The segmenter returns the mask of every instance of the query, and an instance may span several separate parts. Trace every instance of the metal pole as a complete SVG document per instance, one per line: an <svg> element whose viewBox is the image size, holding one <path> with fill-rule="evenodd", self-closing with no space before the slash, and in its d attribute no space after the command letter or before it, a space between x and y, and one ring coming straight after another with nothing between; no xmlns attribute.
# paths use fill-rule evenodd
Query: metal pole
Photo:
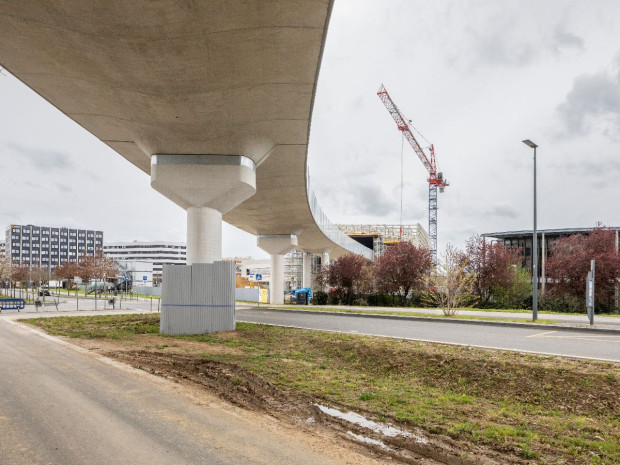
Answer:
<svg viewBox="0 0 620 465"><path fill-rule="evenodd" d="M537 189L536 166L536 147L534 147L534 174L533 197L533 233L532 248L533 246L532 261L533 287L533 300L532 304L533 314L533 321L537 321L538 305L538 258L537 223Z"/></svg>
<svg viewBox="0 0 620 465"><path fill-rule="evenodd" d="M592 308L590 321L590 325L594 324L595 302L595 291L596 287L595 278L595 260L591 260L591 264L592 284Z"/></svg>

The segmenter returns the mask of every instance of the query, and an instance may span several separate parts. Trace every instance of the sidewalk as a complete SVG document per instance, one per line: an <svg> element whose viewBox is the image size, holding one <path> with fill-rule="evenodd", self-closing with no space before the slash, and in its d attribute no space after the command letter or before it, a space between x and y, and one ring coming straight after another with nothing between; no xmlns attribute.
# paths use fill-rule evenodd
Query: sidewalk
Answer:
<svg viewBox="0 0 620 465"><path fill-rule="evenodd" d="M286 309L291 310L338 311L346 310L364 314L401 314L405 316L413 313L417 318L428 314L430 319L434 316L443 316L442 310L438 309L402 307L379 307L357 306L336 306L290 305L279 305L261 304L260 308ZM511 320L518 320L524 323L532 323L532 312L510 312L475 310L458 310L457 316L478 317L482 320L487 318ZM590 327L587 315L584 310L583 315L561 314L538 311L538 320L546 320L559 327ZM620 315L614 316L597 315L594 318L594 328L615 330L620 331ZM237 303L237 305L249 308L259 308L258 306L247 303ZM463 322L472 320L459 320Z"/></svg>

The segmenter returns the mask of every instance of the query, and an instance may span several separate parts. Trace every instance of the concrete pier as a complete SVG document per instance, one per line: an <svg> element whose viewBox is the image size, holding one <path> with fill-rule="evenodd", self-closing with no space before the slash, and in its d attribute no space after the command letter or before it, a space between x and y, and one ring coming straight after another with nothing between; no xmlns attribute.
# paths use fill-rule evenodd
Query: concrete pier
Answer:
<svg viewBox="0 0 620 465"><path fill-rule="evenodd" d="M157 154L151 158L151 186L187 211L187 259L188 265L196 263L211 263L221 260L222 226L222 216L256 193L256 168L254 162L245 156L235 155L191 155Z"/></svg>
<svg viewBox="0 0 620 465"><path fill-rule="evenodd" d="M297 247L298 241L296 235L258 235L257 242L258 247L270 254L271 262L271 274L269 290L270 294L270 303L275 304L280 304L284 303L284 255Z"/></svg>

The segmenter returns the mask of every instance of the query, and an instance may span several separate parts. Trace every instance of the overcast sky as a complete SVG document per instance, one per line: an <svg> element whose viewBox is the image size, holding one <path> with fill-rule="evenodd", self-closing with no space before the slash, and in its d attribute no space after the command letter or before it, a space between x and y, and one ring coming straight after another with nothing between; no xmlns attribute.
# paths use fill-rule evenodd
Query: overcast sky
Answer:
<svg viewBox="0 0 620 465"><path fill-rule="evenodd" d="M474 1L368 0L335 0L320 76L310 138L309 163L319 202L334 223L399 223L401 135L375 93L384 82L394 101L435 149L439 167L451 184L439 198L439 247L449 242L461 247L471 234L532 228L532 150L520 142L527 137L538 144L538 228L587 227L599 222L620 227L620 7L617 0ZM0 225L4 238L4 228L12 223L83 227L103 230L107 241L156 240L185 241L185 212L152 189L147 176L4 71L0 77ZM428 229L426 172L410 147L405 145L404 223L419 222ZM223 256L267 256L255 246L255 237L224 225Z"/></svg>

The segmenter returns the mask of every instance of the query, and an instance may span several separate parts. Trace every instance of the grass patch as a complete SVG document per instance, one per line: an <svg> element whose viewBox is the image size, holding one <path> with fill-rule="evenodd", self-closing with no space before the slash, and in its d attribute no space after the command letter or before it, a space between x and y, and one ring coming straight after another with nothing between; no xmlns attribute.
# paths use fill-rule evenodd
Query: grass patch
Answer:
<svg viewBox="0 0 620 465"><path fill-rule="evenodd" d="M178 352L196 358L231 363L265 379L285 391L311 397L318 402L334 402L438 433L546 464L620 464L620 364L434 344L419 342L239 323L237 331L207 335L175 337L161 336L161 343L151 350L178 348ZM131 339L134 343L144 334L158 334L159 314L49 318L26 321L42 327L52 334L88 338Z"/></svg>
<svg viewBox="0 0 620 465"><path fill-rule="evenodd" d="M430 316L431 314L420 312L415 313L415 310L435 310L440 311L440 308L424 307L369 307L367 306L363 307L347 308L346 306L312 305L307 306L293 305L275 305L270 307L270 304L263 304L266 308L281 309L306 310L354 312L374 313L385 314L395 314L399 315L406 314L412 314L426 316ZM466 307L457 309L460 312L510 313L528 314L531 315L532 309L506 309ZM538 314L557 315L561 316L570 315L587 317L585 310L582 312L556 312L544 310L538 310ZM613 317L620 318L620 313L602 313L596 315L603 317ZM258 305L252 301L236 301L239 302ZM518 321L524 321L520 318Z"/></svg>
<svg viewBox="0 0 620 465"><path fill-rule="evenodd" d="M314 311L336 313L342 313L353 314L358 313L382 315L388 315L405 316L429 318L440 319L463 320L495 321L502 322L528 323L539 324L556 324L557 322L553 320L543 319L539 319L535 322L521 318L509 318L480 316L464 315L460 314L448 316L442 313L438 314L410 311L400 311L376 309L365 310L367 309L314 306L276 306L274 307L266 307L270 310L277 310L282 309L300 311ZM254 308L260 309L258 306Z"/></svg>
<svg viewBox="0 0 620 465"><path fill-rule="evenodd" d="M150 315L128 314L126 315L111 315L72 317L36 318L38 319L20 320L41 327L50 334L75 338L84 338L88 339L105 338L116 340L128 339L139 334L159 334L159 315Z"/></svg>

